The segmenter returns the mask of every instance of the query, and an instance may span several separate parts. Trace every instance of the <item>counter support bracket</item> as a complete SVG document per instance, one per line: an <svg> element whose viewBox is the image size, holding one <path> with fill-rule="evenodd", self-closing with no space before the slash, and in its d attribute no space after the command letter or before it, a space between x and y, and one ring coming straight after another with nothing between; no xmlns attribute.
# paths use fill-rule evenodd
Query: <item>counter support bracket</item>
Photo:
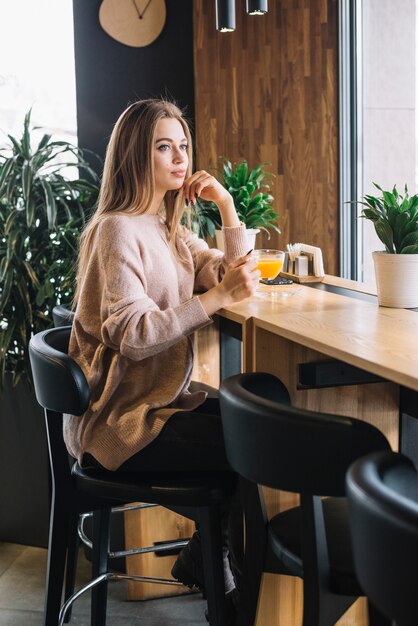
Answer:
<svg viewBox="0 0 418 626"><path fill-rule="evenodd" d="M366 384L387 382L384 378L370 373L366 371L335 359L298 364L298 381L297 388L300 390L352 385Z"/></svg>

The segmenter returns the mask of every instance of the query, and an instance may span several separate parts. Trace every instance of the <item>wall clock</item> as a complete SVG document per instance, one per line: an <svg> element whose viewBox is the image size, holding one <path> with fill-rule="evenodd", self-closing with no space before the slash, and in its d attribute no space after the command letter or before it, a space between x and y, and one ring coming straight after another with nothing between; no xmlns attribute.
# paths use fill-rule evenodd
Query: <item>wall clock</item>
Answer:
<svg viewBox="0 0 418 626"><path fill-rule="evenodd" d="M166 7L165 0L103 0L99 10L99 20L102 27L107 34L117 41L128 46L141 47L151 44L160 34L164 26L166 18Z"/></svg>

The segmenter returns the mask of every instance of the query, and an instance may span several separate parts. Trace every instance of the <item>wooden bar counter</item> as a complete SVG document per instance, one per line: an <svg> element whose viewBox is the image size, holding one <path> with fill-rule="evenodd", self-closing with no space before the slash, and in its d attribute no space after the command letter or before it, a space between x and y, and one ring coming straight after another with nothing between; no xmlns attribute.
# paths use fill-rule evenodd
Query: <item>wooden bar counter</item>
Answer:
<svg viewBox="0 0 418 626"><path fill-rule="evenodd" d="M401 397L404 391L414 401L418 386L418 313L414 311L379 307L373 290L353 281L326 276L324 282L318 285L294 284L275 288L280 295L264 297L256 296L220 311L215 325L198 333L195 373L203 381L216 386L220 378L233 372L219 370L219 352L210 348L217 339L216 329L225 327L242 341L242 358L235 371L267 371L278 376L288 388L294 406L355 417L369 421L382 430L388 438L394 450L399 448L400 433ZM302 582L292 577L265 575L258 613L257 626L300 626L302 622ZM269 515L297 504L296 495L264 489ZM365 602L360 598L338 622L338 626L367 626ZM305 370L324 373L319 383L306 383L300 373ZM326 375L330 360L332 373L329 383ZM272 288L263 286L264 291L269 292Z"/></svg>

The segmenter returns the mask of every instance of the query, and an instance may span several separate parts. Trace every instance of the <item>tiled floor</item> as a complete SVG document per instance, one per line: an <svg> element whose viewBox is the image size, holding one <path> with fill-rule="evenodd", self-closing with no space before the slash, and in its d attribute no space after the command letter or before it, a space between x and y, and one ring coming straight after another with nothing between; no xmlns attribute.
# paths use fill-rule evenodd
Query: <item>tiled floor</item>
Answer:
<svg viewBox="0 0 418 626"><path fill-rule="evenodd" d="M27 547L19 545L0 542L0 626L42 626L43 620L44 587L46 566L46 550L41 548ZM127 602L124 582L109 583L108 614L108 626L207 626L204 614L206 603L200 594L190 594L183 596L138 602ZM74 626L90 626L89 601L89 592L74 603L73 615L70 624ZM90 578L90 563L84 558L84 554L80 551L77 585L81 585Z"/></svg>

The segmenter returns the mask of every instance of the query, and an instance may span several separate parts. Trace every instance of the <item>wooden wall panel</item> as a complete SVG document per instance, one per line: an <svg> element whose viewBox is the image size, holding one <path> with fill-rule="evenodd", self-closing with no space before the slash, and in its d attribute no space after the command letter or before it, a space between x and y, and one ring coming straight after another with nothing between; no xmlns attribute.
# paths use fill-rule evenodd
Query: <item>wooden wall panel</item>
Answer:
<svg viewBox="0 0 418 626"><path fill-rule="evenodd" d="M216 166L218 156L225 155L234 160L247 159L251 167L263 162L269 163L270 170L276 174L273 190L282 235L273 233L269 242L265 236L258 240L257 246L284 247L286 243L300 241L320 246L324 254L325 272L338 274L338 161L337 0L270 0L268 13L263 16L247 16L244 0L236 0L237 27L234 33L217 33L215 26L215 0L194 0L194 37L196 152L197 167L207 169Z"/></svg>

